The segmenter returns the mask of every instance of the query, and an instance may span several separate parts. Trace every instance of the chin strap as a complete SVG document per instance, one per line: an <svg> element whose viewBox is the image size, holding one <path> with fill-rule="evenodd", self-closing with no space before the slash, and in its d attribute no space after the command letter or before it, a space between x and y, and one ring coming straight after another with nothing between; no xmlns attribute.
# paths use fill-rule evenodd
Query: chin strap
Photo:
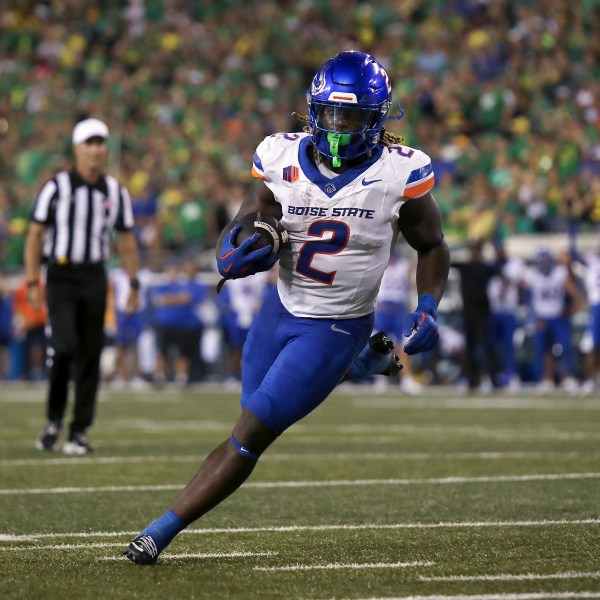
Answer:
<svg viewBox="0 0 600 600"><path fill-rule="evenodd" d="M339 157L339 152L338 150L339 146L349 145L351 136L350 134L338 133L333 133L331 132L327 134L327 139L329 143L330 147L330 151L332 156L332 163L335 168L341 167L341 160Z"/></svg>

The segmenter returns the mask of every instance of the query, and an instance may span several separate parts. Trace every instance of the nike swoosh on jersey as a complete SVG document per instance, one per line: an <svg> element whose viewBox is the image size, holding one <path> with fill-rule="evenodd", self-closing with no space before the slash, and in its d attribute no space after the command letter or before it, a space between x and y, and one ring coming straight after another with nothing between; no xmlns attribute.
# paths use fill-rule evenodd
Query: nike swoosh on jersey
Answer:
<svg viewBox="0 0 600 600"><path fill-rule="evenodd" d="M350 332L347 331L339 328L334 324L332 324L331 329L331 330L335 332L339 332L347 335L351 335Z"/></svg>
<svg viewBox="0 0 600 600"><path fill-rule="evenodd" d="M383 180L381 179L368 180L365 178L363 178L362 183L363 186L367 186L377 182L379 182Z"/></svg>

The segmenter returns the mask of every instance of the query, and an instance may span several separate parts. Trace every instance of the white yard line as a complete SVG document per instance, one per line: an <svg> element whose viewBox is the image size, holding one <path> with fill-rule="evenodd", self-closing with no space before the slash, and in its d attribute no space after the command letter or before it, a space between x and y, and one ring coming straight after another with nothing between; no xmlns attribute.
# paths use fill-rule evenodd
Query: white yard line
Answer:
<svg viewBox="0 0 600 600"><path fill-rule="evenodd" d="M183 535L233 534L248 533L252 534L261 533L281 533L339 531L374 530L432 529L460 528L511 527L585 526L592 525L600 525L600 518L571 520L564 519L556 520L518 521L471 521L427 523L365 524L355 525L342 524L328 525L302 525L259 527L186 529L182 531ZM85 539L94 538L127 537L137 535L139 531L99 531L95 532L66 532L18 534L0 534L0 542L10 543L34 541L44 539L80 538Z"/></svg>
<svg viewBox="0 0 600 600"><path fill-rule="evenodd" d="M405 568L423 566L432 566L436 563L425 561L416 561L412 562L402 562L386 563L382 562L374 563L330 563L322 565L317 565L301 564L270 567L263 567L255 566L253 570L262 571L297 571L320 570L330 570L353 569L353 570L366 569L399 568Z"/></svg>
<svg viewBox="0 0 600 600"><path fill-rule="evenodd" d="M548 600L591 599L600 598L600 592L592 591L584 591L580 592L544 592L522 593L484 594L436 595L405 596L387 597L372 597L352 600Z"/></svg>
<svg viewBox="0 0 600 600"><path fill-rule="evenodd" d="M585 398L574 396L566 396L560 390L543 396L537 395L534 389L524 389L519 394L510 395L499 393L465 397L466 391L454 386L428 386L418 398L409 398L392 389L383 394L370 385L359 386L348 384L337 388L332 396L355 402L369 402L388 401L396 406L420 408L426 408L430 405L438 405L445 406L458 399L467 404L477 405L482 404L504 403L517 405L524 401L542 405L552 405L557 404L575 406L581 403L596 403L599 398ZM166 401L193 402L196 396L239 396L239 391L224 390L220 383L196 385L192 389L183 391L173 386L166 386L158 392L150 386L143 390L124 389L120 390L111 389L109 385L103 384L100 390L100 398L102 402L121 402L125 401L162 403ZM0 403L45 403L45 385L16 384L5 385L4 392L0 398Z"/></svg>
<svg viewBox="0 0 600 600"><path fill-rule="evenodd" d="M528 439L543 437L552 437L552 439L570 439L577 436L582 437L600 437L600 432L593 426L586 430L568 431L555 427L520 428L500 427L496 425L484 426L456 425L411 425L377 424L321 425L316 424L312 426L304 425L290 429L289 433L314 435L318 433L324 433L328 435L397 434L448 434L449 430L456 434L483 437L517 439L524 437Z"/></svg>
<svg viewBox="0 0 600 600"><path fill-rule="evenodd" d="M330 435L325 443L322 435L312 435L304 432L294 434L293 438L288 434L288 438L293 444L305 446L354 448L356 446L368 445L372 447L387 447L398 444L407 440L396 434L370 434L362 433L356 436ZM552 442L561 441L584 441L600 439L600 432L596 431L583 432L579 431L566 433L555 430L512 432L501 432L490 430L471 432L468 438L482 439L486 441L493 440L510 443L523 441L527 442L548 440ZM98 443L101 450L109 449L114 452L123 449L134 448L138 450L141 444L139 439L133 438L107 441ZM181 448L187 451L197 445L198 439L172 439L156 442L162 444L168 444L170 449ZM23 435L18 442L9 444L12 449L33 449L35 438L23 441ZM15 433L14 429L7 429L5 433L10 436ZM417 436L424 432L413 431L406 434L413 433ZM198 456L202 459L205 454L204 450ZM145 439L143 444L154 443ZM3 431L0 426L0 440ZM450 429L447 428L445 432L446 437ZM146 432L149 436L152 432ZM286 434L291 433L291 429Z"/></svg>
<svg viewBox="0 0 600 600"><path fill-rule="evenodd" d="M546 440L553 442L560 441L582 441L600 439L600 431L575 431L567 432L556 430L543 430L501 431L481 428L472 430L448 427L434 431L405 431L406 436L414 433L418 436L431 433L447 436L456 433L467 438L483 439L487 441L496 440L504 442L517 442L523 440L527 442ZM390 444L397 444L407 439L393 434L382 434L356 433L357 437L353 440L353 436L339 437L329 434L327 444L342 444L346 447L350 447L355 444L368 444L372 446L386 446ZM324 435L311 434L304 432L293 437L293 444L320 445L324 444ZM139 446L139 442L133 443L113 443L112 446L119 447ZM31 443L22 445L31 447ZM287 439L292 439L289 435Z"/></svg>
<svg viewBox="0 0 600 600"><path fill-rule="evenodd" d="M80 544L61 544L26 546L14 546L1 548L0 551L5 552L9 552L13 551L20 552L34 551L55 550L74 550L72 549L84 550L92 548L117 548L115 547L124 548L124 543L108 542L105 543L97 542L92 543L88 542Z"/></svg>
<svg viewBox="0 0 600 600"><path fill-rule="evenodd" d="M413 479L368 479L348 480L302 481L251 482L244 485L244 489L272 489L370 486L447 485L470 483L498 483L544 481L580 480L600 478L600 473L564 473L562 474L544 474L505 476L456 477ZM0 495L64 494L81 493L109 493L155 491L168 491L182 488L184 484L166 484L162 485L112 486L66 487L44 488L28 488L0 489Z"/></svg>
<svg viewBox="0 0 600 600"><path fill-rule="evenodd" d="M560 411L587 410L600 410L600 398L541 398L517 396L509 397L479 397L471 398L457 397L445 399L415 399L397 398L384 396L373 398L353 398L353 406L360 409L381 408L397 409L401 408L420 409L424 410L431 409L464 410L556 410Z"/></svg>
<svg viewBox="0 0 600 600"><path fill-rule="evenodd" d="M370 424L334 425L306 424L297 424L286 432L287 439L296 444L323 445L323 434L327 435L329 443L343 444L345 448L358 444L383 445L401 442L400 436L412 436L447 435L448 431L469 438L506 441L533 440L569 441L574 440L593 440L600 439L600 431L592 427L588 430L563 431L555 427L514 429L510 428L461 426ZM117 432L142 432L148 436L179 432L207 432L226 435L231 429L231 423L223 423L212 421L174 421L127 420L103 423L101 430L104 433ZM126 439L106 442L106 447L117 448L139 447L139 440ZM32 448L34 439L24 439L27 435L23 432L15 442L10 445L14 448ZM195 441L178 440L169 442L171 446L185 446L189 448ZM0 428L0 433L16 437L16 431L12 428ZM34 425L42 425L36 421Z"/></svg>
<svg viewBox="0 0 600 600"><path fill-rule="evenodd" d="M436 460L440 461L457 460L484 460L525 459L546 458L552 456L564 458L589 458L600 457L600 452L550 452L528 451L516 451L512 452L451 452L447 453L409 452L349 452L297 453L266 453L261 457L261 461L281 461L298 460L302 461L313 460L319 461L328 460L350 461L365 460ZM77 457L22 459L0 459L0 465L4 467L85 465L156 463L193 462L201 460L203 456L199 455L150 455L128 456Z"/></svg>
<svg viewBox="0 0 600 600"><path fill-rule="evenodd" d="M435 581L445 582L462 581L517 581L563 579L592 578L596 579L600 577L600 571L592 572L565 572L545 574L526 573L522 574L474 575L434 576L419 576L420 581L434 582Z"/></svg>
<svg viewBox="0 0 600 600"><path fill-rule="evenodd" d="M182 553L178 554L164 553L160 555L161 562L164 561L194 558L232 558L276 556L278 552L248 552L238 551L240 552L216 553ZM129 560L124 556L120 555L116 556L101 557L97 560L106 561L112 561Z"/></svg>
<svg viewBox="0 0 600 600"><path fill-rule="evenodd" d="M172 432L173 431L200 431L227 432L231 430L233 422L226 421L222 422L207 420L192 420L188 419L184 420L136 419L111 419L101 426L103 431L117 432L122 431L142 431L148 433Z"/></svg>
<svg viewBox="0 0 600 600"><path fill-rule="evenodd" d="M437 428L419 428L409 427L402 430L377 433L377 430L348 432L344 431L322 431L328 438L325 444L323 436L316 429L313 435L309 429L300 431L288 430L285 435L293 444L324 447L330 447L334 444L346 448L351 448L357 445L384 446L405 442L407 438L402 436L412 436L420 437L432 434L438 436L443 435L447 437L449 432L471 439L496 440L501 442L540 441L548 440L552 442L563 441L577 441L600 440L600 431L595 430L566 432L554 429L510 431L503 431L481 428L459 428L455 427ZM138 449L142 443L139 438L102 441L97 445L102 449L122 449L134 447ZM168 440L169 448L183 447L187 450L197 444L198 438ZM35 438L23 440L24 433L19 440L9 444L12 449L33 449ZM158 426L142 432L146 435L177 432L177 429L167 427L163 430ZM0 427L0 438L16 434L14 429ZM215 432L215 429L203 429L185 428L185 431L197 432L206 431ZM143 439L143 445L151 444L156 442ZM101 431L106 432L111 431L110 427L104 426ZM155 443L167 444L167 441L161 439ZM224 434L232 428L222 430Z"/></svg>

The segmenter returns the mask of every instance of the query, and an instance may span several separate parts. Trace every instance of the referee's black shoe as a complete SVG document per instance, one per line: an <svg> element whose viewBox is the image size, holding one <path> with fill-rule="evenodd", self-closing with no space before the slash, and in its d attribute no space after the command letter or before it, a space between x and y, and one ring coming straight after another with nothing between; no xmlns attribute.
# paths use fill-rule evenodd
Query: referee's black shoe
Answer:
<svg viewBox="0 0 600 600"><path fill-rule="evenodd" d="M45 427L42 435L36 443L36 449L44 451L54 451L58 449L58 439L61 429L60 423L49 421Z"/></svg>
<svg viewBox="0 0 600 600"><path fill-rule="evenodd" d="M134 539L123 553L128 559L137 564L144 565L152 565L156 563L159 553L154 540L150 535L142 535Z"/></svg>

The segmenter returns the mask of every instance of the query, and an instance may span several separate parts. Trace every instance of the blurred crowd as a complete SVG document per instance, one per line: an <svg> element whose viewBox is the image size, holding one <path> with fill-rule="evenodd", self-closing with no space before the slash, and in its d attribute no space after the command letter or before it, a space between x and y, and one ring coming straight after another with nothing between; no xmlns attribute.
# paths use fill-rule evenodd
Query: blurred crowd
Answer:
<svg viewBox="0 0 600 600"><path fill-rule="evenodd" d="M126 308L131 279L119 265L110 269L106 312L104 322L104 345L101 362L102 379L116 386L143 389L150 383L158 387L169 384L181 387L196 383L219 382L237 384L241 377L241 353L249 329L266 293L277 281L277 269L242 279L228 281L217 295L215 274L198 270L197 261L189 258L168 260L164 270L141 269L138 274L140 305L132 315ZM0 276L0 380L42 382L46 379L46 343L45 330L49 322L45 302L39 310L33 310L27 299L25 278L11 285L5 276ZM45 297L45 283L41 281L41 293Z"/></svg>
<svg viewBox="0 0 600 600"><path fill-rule="evenodd" d="M160 260L182 252L199 253L213 245L217 234L248 190L253 151L263 137L277 131L296 131L303 126L290 113L306 114L305 91L316 68L328 57L346 48L371 52L389 70L395 99L406 111L403 120L391 121L388 129L432 156L437 181L436 196L444 215L446 235L450 241L565 230L569 219L580 221L582 230L597 231L600 221L600 3L596 0L463 0L346 2L341 0L260 2L252 0L89 0L20 1L2 9L0 23L0 259L7 272L21 269L23 235L32 198L45 178L58 168L69 164L70 134L77 119L93 114L111 126L111 171L129 187L134 200L138 239L144 258Z"/></svg>
<svg viewBox="0 0 600 600"><path fill-rule="evenodd" d="M373 391L414 395L425 386L453 385L474 393L553 392L587 395L600 392L600 243L593 249L579 253L575 245L561 254L540 246L530 260L508 255L505 247L472 240L460 258L453 258L448 288L439 310L440 342L432 351L410 357L402 353L404 318L415 303L414 274L415 252L407 246L397 247L385 273L376 303L375 331L384 330L394 342L404 368L398 378L378 377L349 383L373 386ZM158 387L213 383L238 388L240 380L242 351L250 326L269 288L276 284L278 268L246 278L228 281L217 295L215 274L198 270L196 260L170 260L163 272L142 269L139 274L141 305L134 315L126 314L129 278L120 266L110 270L109 300L105 321L105 345L101 362L102 380L116 388L145 389L151 385ZM45 377L44 358L44 329L48 318L44 308L37 312L27 305L24 280L12 293L0 282L0 379L19 381L43 381Z"/></svg>
<svg viewBox="0 0 600 600"><path fill-rule="evenodd" d="M58 169L70 166L72 126L82 117L95 116L110 124L110 171L128 187L133 198L137 237L143 262L144 306L135 319L124 319L120 307L127 282L114 264L103 361L104 377L116 385L179 384L216 379L237 382L243 337L271 276L229 282L216 297L212 247L252 184L250 173L254 149L264 137L278 131L299 131L303 125L291 113L306 114L305 91L315 70L325 59L346 48L371 52L389 71L395 99L394 115L405 109L404 118L390 121L388 130L432 156L437 184L434 193L443 213L445 234L452 245L468 244L469 252L490 239L497 245L518 234L600 231L600 0L529 0L374 0L370 2L331 0L260 2L253 0L64 0L42 1L23 0L0 11L0 378L42 380L45 312L33 314L23 302L21 276L24 234L32 201L42 182ZM585 334L589 301L584 298L584 266L574 267L572 257L565 263L584 299L580 301L570 286L559 293L566 299L561 313L573 326L567 342L551 344L550 359L535 341L538 320L526 284L532 273L513 266L508 270L455 262L447 296L461 295L461 279L473 277L481 286L476 314L492 318L499 299L513 298L515 320L508 345L488 348L484 340L468 340L470 315L464 311L442 311L442 342L432 355L406 363L403 390L410 394L424 383L462 383L470 389L519 387L522 382L583 386L590 378L591 345ZM504 296L508 284L518 287Z"/></svg>

